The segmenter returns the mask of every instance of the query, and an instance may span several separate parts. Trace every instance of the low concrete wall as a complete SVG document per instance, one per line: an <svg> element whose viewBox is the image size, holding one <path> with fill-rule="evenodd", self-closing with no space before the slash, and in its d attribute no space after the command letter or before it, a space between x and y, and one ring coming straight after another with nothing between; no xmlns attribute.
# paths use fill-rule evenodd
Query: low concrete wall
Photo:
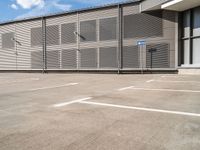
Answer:
<svg viewBox="0 0 200 150"><path fill-rule="evenodd" d="M178 69L178 74L182 74L195 75L200 75L200 69Z"/></svg>

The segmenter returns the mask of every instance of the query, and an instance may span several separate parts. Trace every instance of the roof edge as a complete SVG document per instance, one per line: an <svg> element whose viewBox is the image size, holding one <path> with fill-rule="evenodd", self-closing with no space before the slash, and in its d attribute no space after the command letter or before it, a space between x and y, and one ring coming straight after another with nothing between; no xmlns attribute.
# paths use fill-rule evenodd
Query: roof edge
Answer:
<svg viewBox="0 0 200 150"><path fill-rule="evenodd" d="M45 15L38 16L25 18L13 20L2 22L0 22L0 26L10 24L26 21L36 20L44 18L48 18L53 17L65 15L76 13L84 12L86 11L90 11L98 9L102 9L112 7L116 7L120 5L122 5L135 4L140 2L144 0L128 0L128 1L117 3L108 4L99 6L90 7L79 9L77 9L69 11L60 12L56 13L52 13Z"/></svg>

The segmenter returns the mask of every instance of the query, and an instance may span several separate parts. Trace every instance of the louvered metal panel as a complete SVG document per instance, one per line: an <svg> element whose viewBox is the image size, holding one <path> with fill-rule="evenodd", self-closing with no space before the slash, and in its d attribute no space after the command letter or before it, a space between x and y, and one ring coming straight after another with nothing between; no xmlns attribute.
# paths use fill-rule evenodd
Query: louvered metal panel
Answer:
<svg viewBox="0 0 200 150"><path fill-rule="evenodd" d="M32 28L31 31L31 44L32 48L34 46L42 46L42 41L43 43L42 36L42 27L38 27L36 28Z"/></svg>
<svg viewBox="0 0 200 150"><path fill-rule="evenodd" d="M60 51L56 50L52 51L47 51L47 58L46 56L47 62L47 70L50 69L60 69Z"/></svg>
<svg viewBox="0 0 200 150"><path fill-rule="evenodd" d="M1 40L0 45L0 69L3 70L16 70L16 52L15 48L2 48L3 46L3 42L2 35L4 35L8 33L14 33L15 31L15 24L10 24L12 25L6 25L0 26L0 42ZM5 42L7 43L6 40ZM13 47L12 45L11 47Z"/></svg>
<svg viewBox="0 0 200 150"><path fill-rule="evenodd" d="M70 50L62 50L62 69L76 69L77 67L77 51L76 49L72 49Z"/></svg>
<svg viewBox="0 0 200 150"><path fill-rule="evenodd" d="M169 68L170 66L169 55L170 57L169 52L170 52L169 48L169 44L165 43L160 43L162 44L151 44L147 45L146 52L146 62L147 68ZM152 50L153 50L153 52L149 52Z"/></svg>
<svg viewBox="0 0 200 150"><path fill-rule="evenodd" d="M99 24L100 28L99 26L100 30L100 41L109 40L116 40L117 36L116 37L117 33L117 18L116 17L112 18L100 19L100 26Z"/></svg>
<svg viewBox="0 0 200 150"><path fill-rule="evenodd" d="M140 54L138 46L124 46L123 48L123 52L122 57L123 55L123 60L122 65L123 63L123 68L139 68L140 64L139 61L140 63Z"/></svg>
<svg viewBox="0 0 200 150"><path fill-rule="evenodd" d="M117 66L117 48L115 47L109 47L107 48L100 48L99 51L99 67L102 68L116 68Z"/></svg>
<svg viewBox="0 0 200 150"><path fill-rule="evenodd" d="M42 69L43 67L43 52L41 51L32 51L31 54L31 69Z"/></svg>
<svg viewBox="0 0 200 150"><path fill-rule="evenodd" d="M137 38L154 37L161 37L163 34L163 28L162 17L162 12L158 11L154 11L156 12L143 13L130 15L124 16L124 38Z"/></svg>
<svg viewBox="0 0 200 150"><path fill-rule="evenodd" d="M97 49L93 48L88 48L90 49L81 49L80 52L80 67L82 68L86 68L90 69L97 68Z"/></svg>
<svg viewBox="0 0 200 150"><path fill-rule="evenodd" d="M53 25L51 26L47 26L46 29L46 42L48 46L53 45L59 45L60 38L59 34L60 36L59 31L59 26L57 25Z"/></svg>
<svg viewBox="0 0 200 150"><path fill-rule="evenodd" d="M16 39L18 42L16 46L17 56L17 69L20 70L41 69L40 70L44 69L43 68L43 57L42 48L43 50L42 43L42 30L41 25L42 27L42 21L40 20L33 20L35 21L20 22L16 24Z"/></svg>
<svg viewBox="0 0 200 150"><path fill-rule="evenodd" d="M14 49L15 45L14 38L14 32L9 32L11 33L6 33L2 34L2 48L5 49Z"/></svg>
<svg viewBox="0 0 200 150"><path fill-rule="evenodd" d="M83 42L96 41L96 20L91 20L89 21L84 21L80 22L80 41Z"/></svg>
<svg viewBox="0 0 200 150"><path fill-rule="evenodd" d="M71 23L67 24L62 24L61 27L61 43L63 44L67 44L76 43L76 37L77 37L75 33L76 31L77 33L77 27L76 23Z"/></svg>

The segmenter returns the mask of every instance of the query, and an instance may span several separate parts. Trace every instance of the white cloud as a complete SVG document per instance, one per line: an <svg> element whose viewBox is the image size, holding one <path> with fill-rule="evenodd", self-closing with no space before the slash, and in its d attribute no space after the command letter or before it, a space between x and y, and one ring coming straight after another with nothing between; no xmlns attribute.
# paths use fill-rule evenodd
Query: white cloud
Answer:
<svg viewBox="0 0 200 150"><path fill-rule="evenodd" d="M35 7L26 13L17 17L16 19L27 18L36 16L40 16L48 14L62 11L66 11L70 10L72 6L69 4L62 4L61 5L60 0L47 0L42 4L44 5L39 5Z"/></svg>
<svg viewBox="0 0 200 150"><path fill-rule="evenodd" d="M64 11L67 10L69 10L71 7L71 5L67 4L60 4L58 0L57 1L53 1L52 3L52 7L53 5L54 7Z"/></svg>
<svg viewBox="0 0 200 150"><path fill-rule="evenodd" d="M11 4L11 6L10 7L16 10L18 9L18 6L15 4Z"/></svg>
<svg viewBox="0 0 200 150"><path fill-rule="evenodd" d="M46 15L52 13L54 13L64 11L69 11L72 7L72 5L70 3L71 0L68 1L68 3L61 3L61 0L15 0L19 6L20 5L23 8L27 9L28 8L32 8L26 12L27 13L21 15L15 18L17 19L28 18L33 17ZM92 5L100 5L108 3L112 3L126 1L128 0L74 0L72 1L78 2L83 4L83 3L87 4L91 6ZM24 2L26 3L23 3Z"/></svg>
<svg viewBox="0 0 200 150"><path fill-rule="evenodd" d="M41 8L44 4L44 0L16 0L16 3L20 6L25 9L29 9L35 6L40 6Z"/></svg>

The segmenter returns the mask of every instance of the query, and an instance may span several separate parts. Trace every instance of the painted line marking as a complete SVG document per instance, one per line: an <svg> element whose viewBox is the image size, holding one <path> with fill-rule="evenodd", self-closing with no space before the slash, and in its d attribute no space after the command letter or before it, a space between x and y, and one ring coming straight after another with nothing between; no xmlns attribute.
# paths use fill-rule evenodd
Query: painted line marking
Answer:
<svg viewBox="0 0 200 150"><path fill-rule="evenodd" d="M0 110L0 112L8 114L9 114L11 113L4 110Z"/></svg>
<svg viewBox="0 0 200 150"><path fill-rule="evenodd" d="M200 114L194 113L184 112L176 111L164 110L158 109L146 108L140 107L136 107L121 105L112 104L104 103L93 102L87 101L81 101L78 103L85 104L94 105L103 106L112 107L126 109L138 110L142 111L155 112L165 113L169 114L173 114L187 116L200 117Z"/></svg>
<svg viewBox="0 0 200 150"><path fill-rule="evenodd" d="M174 78L178 78L182 76L160 76L163 78L170 77Z"/></svg>
<svg viewBox="0 0 200 150"><path fill-rule="evenodd" d="M2 82L3 84L10 83L20 83L28 81L37 81L41 79L39 78L26 78L24 79L15 79L14 81ZM5 77L5 79L6 79L6 78ZM8 78L7 77L7 79L8 79ZM11 78L10 77L10 79L11 79Z"/></svg>
<svg viewBox="0 0 200 150"><path fill-rule="evenodd" d="M200 91L192 90L182 90L168 89L156 89L142 88L131 88L134 90L140 90L153 91L158 91L171 92L181 92L194 93L200 93Z"/></svg>
<svg viewBox="0 0 200 150"><path fill-rule="evenodd" d="M54 104L53 107L61 107L65 106L76 103L79 103L83 101L92 99L92 97L86 97L88 98L84 98L72 101L68 102L61 103L57 104Z"/></svg>
<svg viewBox="0 0 200 150"><path fill-rule="evenodd" d="M134 88L134 86L128 86L130 87L126 87L118 89L118 91L122 91Z"/></svg>
<svg viewBox="0 0 200 150"><path fill-rule="evenodd" d="M50 89L57 88L71 86L79 84L77 83L70 83L66 84L57 86L47 87L38 88L34 89L27 90L30 91L34 91L41 90Z"/></svg>
<svg viewBox="0 0 200 150"><path fill-rule="evenodd" d="M156 80L151 79L153 80L149 80L145 82L149 83L154 81Z"/></svg>
<svg viewBox="0 0 200 150"><path fill-rule="evenodd" d="M168 83L166 82L175 83L200 83L199 81L169 81L157 80L153 80L156 82L164 82Z"/></svg>

